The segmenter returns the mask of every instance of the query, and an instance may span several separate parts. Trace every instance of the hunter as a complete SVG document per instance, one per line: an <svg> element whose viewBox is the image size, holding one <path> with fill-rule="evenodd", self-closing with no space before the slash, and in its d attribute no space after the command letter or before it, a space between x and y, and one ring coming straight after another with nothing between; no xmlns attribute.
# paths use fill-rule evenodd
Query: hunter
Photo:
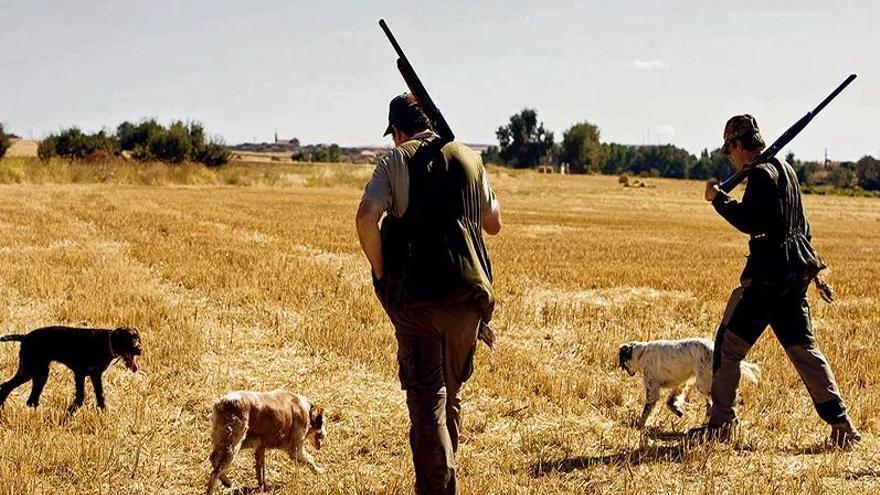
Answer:
<svg viewBox="0 0 880 495"><path fill-rule="evenodd" d="M478 336L491 344L489 323L495 304L490 260L481 232L496 235L501 229L500 209L479 154L458 142L441 142L415 97L405 93L391 100L386 135L391 135L396 147L378 163L359 204L356 221L360 244L371 265L375 291L394 328L398 346L397 355L400 382L405 391L410 420L409 437L415 472L415 490L419 495L456 493L455 455L458 444L461 409L460 390L471 375Z"/></svg>
<svg viewBox="0 0 880 495"><path fill-rule="evenodd" d="M749 115L737 115L727 121L724 131L722 152L728 155L737 171L750 167L746 189L740 203L719 189L719 181L713 177L706 182L705 198L725 220L743 233L750 235L748 260L742 273L739 287L731 295L715 338L711 412L707 425L688 431L688 438L727 441L736 422L734 404L740 379L740 363L769 324L801 378L821 419L831 426L831 442L843 448L862 438L851 421L829 363L818 347L812 330L809 304L806 293L811 280L816 282L824 299L831 301L830 288L818 279L818 274L825 266L812 247L810 226L804 211L797 177L792 167L783 160L772 158L765 163L752 163L765 147L756 119Z"/></svg>

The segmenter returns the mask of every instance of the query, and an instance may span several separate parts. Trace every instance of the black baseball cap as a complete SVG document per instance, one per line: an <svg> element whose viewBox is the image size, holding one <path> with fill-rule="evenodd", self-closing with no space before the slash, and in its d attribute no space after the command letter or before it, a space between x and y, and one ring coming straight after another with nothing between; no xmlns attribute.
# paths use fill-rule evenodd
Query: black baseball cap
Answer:
<svg viewBox="0 0 880 495"><path fill-rule="evenodd" d="M389 110L388 125L383 136L392 135L392 126L407 121L423 121L428 122L427 118L421 108L417 99L411 93L404 93L394 97L389 104Z"/></svg>

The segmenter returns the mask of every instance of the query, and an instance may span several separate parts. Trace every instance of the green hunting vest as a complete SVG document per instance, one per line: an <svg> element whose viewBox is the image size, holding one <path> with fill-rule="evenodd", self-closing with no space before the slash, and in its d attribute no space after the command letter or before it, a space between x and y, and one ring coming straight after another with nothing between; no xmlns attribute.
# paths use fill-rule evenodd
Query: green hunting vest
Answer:
<svg viewBox="0 0 880 495"><path fill-rule="evenodd" d="M788 286L799 287L813 279L826 265L812 245L810 227L804 211L797 177L793 169L789 164L774 157L768 163L759 165L776 185L775 197L768 201L777 205L775 211L761 211L760 215L771 215L774 220L768 233L752 236L749 242L750 253L741 278L744 285L757 284L783 287Z"/></svg>
<svg viewBox="0 0 880 495"><path fill-rule="evenodd" d="M376 282L376 290L384 305L392 309L472 301L482 313L485 323L491 320L495 300L492 285L491 263L482 236L481 181L484 171L478 154L460 143L452 142L442 145L436 137L423 140L412 140L398 146L406 158L409 175L409 202L403 217L397 218L388 214L382 222L381 231L384 273L383 279Z"/></svg>

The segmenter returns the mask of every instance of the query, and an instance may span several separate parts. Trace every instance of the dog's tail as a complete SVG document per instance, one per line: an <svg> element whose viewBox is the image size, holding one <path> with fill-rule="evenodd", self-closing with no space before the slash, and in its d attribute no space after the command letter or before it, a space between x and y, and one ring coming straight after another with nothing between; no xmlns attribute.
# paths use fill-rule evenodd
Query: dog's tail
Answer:
<svg viewBox="0 0 880 495"><path fill-rule="evenodd" d="M4 342L15 341L20 342L24 341L26 335L16 334L10 334L8 335L0 336L0 341Z"/></svg>
<svg viewBox="0 0 880 495"><path fill-rule="evenodd" d="M756 384L759 382L761 375L761 371L760 367L756 364L746 361L741 361L740 366L741 374L744 378L753 383Z"/></svg>

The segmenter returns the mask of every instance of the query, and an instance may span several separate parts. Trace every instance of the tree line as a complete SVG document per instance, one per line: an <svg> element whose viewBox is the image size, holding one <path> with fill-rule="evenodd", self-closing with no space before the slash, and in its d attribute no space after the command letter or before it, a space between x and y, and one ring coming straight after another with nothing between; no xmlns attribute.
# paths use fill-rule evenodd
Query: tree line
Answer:
<svg viewBox="0 0 880 495"><path fill-rule="evenodd" d="M586 121L574 124L563 133L561 142L555 142L553 132L546 129L534 109L527 108L511 116L507 125L499 127L495 133L500 146L490 146L483 154L484 161L517 168L526 168L541 165L566 165L571 173L631 174L643 176L696 179L704 180L711 177L725 178L734 172L728 157L722 154L719 148L702 150L699 157L673 145L629 145L601 142L599 126ZM880 161L868 155L856 162L828 163L797 160L790 152L785 158L794 168L801 182L809 187L858 188L866 190L880 190Z"/></svg>
<svg viewBox="0 0 880 495"><path fill-rule="evenodd" d="M166 127L159 123L154 119L145 119L137 123L125 122L118 125L115 131L109 132L102 130L95 133L86 133L75 127L68 128L47 137L40 142L38 149L38 155L41 160L47 161L56 156L69 159L79 160L98 161L111 156L125 155L140 161L160 161L177 164L187 161L202 163L210 167L222 166L230 160L230 154L222 141L207 138L203 125L197 122L174 121Z"/></svg>

